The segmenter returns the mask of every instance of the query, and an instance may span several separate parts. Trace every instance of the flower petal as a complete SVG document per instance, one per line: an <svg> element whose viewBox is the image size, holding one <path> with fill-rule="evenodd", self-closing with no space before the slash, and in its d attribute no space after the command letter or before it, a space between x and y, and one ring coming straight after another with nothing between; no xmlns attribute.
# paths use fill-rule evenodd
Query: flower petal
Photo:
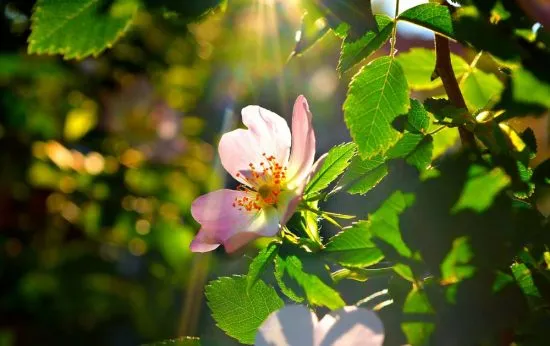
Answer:
<svg viewBox="0 0 550 346"><path fill-rule="evenodd" d="M288 166L288 181L293 183L296 186L304 183L310 172L314 160L316 140L312 124L312 116L307 101L304 96L300 95L297 99L294 105L292 123L292 149Z"/></svg>
<svg viewBox="0 0 550 346"><path fill-rule="evenodd" d="M260 164L265 161L264 154L268 156L274 156L279 164L283 166L287 165L290 150L291 140L290 131L286 122L283 118L272 112L258 106L247 106L242 111L242 116L243 122L248 128L247 130L239 129L229 132L223 135L220 141L218 149L222 165L234 178L244 184L250 185L246 180L236 175L238 173L246 175L250 170L250 164L254 165L256 169L260 169Z"/></svg>
<svg viewBox="0 0 550 346"><path fill-rule="evenodd" d="M290 219L296 210L299 204L302 199L303 190L305 186L300 186L302 187L298 187L298 190L286 190L281 192L279 196L278 207L280 222L283 226Z"/></svg>
<svg viewBox="0 0 550 346"><path fill-rule="evenodd" d="M313 337L314 329L317 324L317 318L314 313L304 306L296 305L290 305L272 313L268 317L262 324L257 332L254 345L259 346L292 346L296 345L305 346L313 346L314 338Z"/></svg>
<svg viewBox="0 0 550 346"><path fill-rule="evenodd" d="M291 144L291 134L286 120L275 113L258 106L248 106L242 109L242 118L243 122L258 140L261 150L268 155L272 155L276 157L279 164L286 165L289 156Z"/></svg>
<svg viewBox="0 0 550 346"><path fill-rule="evenodd" d="M193 252L204 252L212 250L223 244L227 252L232 252L236 250L257 237L276 235L279 229L279 218L278 211L273 207L267 207L263 209L250 211L233 207L234 198L251 197L245 192L226 189L221 189L201 196L194 201L191 208L192 215L201 225L201 229L192 242L190 247Z"/></svg>
<svg viewBox="0 0 550 346"><path fill-rule="evenodd" d="M319 323L316 329L315 334L316 345L323 346L382 346L384 339L384 330L382 322L375 313L369 310L352 306L346 306L345 308L331 313L325 316Z"/></svg>
<svg viewBox="0 0 550 346"><path fill-rule="evenodd" d="M248 224L244 227L234 231L233 235L225 240L223 242L226 252L231 253L255 239L263 236L268 237L275 236L279 230L279 216L277 210L272 207L268 207L254 213L252 212L247 212L251 217Z"/></svg>

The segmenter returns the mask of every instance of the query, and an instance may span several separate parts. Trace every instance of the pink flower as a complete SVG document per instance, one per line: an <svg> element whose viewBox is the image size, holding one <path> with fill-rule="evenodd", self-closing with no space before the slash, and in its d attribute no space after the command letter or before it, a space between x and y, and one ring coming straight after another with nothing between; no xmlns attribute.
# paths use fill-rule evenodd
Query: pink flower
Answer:
<svg viewBox="0 0 550 346"><path fill-rule="evenodd" d="M304 188L312 169L315 152L315 137L311 121L312 116L305 97L299 96L294 105L292 123L292 136L286 121L275 113L258 106L247 106L242 111L242 120L248 129L237 129L223 135L220 141L218 150L223 167L237 180L241 183L237 190L222 189L201 196L194 201L191 208L192 216L201 224L201 228L189 247L194 252L204 252L211 251L223 244L227 252L232 252L254 239L263 236L274 236L292 215L301 199Z"/></svg>
<svg viewBox="0 0 550 346"><path fill-rule="evenodd" d="M274 312L262 323L257 333L254 345L259 346L360 346L382 346L384 339L384 329L381 321L373 311L353 306L348 306L326 315L319 321L314 313L304 306L291 305Z"/></svg>

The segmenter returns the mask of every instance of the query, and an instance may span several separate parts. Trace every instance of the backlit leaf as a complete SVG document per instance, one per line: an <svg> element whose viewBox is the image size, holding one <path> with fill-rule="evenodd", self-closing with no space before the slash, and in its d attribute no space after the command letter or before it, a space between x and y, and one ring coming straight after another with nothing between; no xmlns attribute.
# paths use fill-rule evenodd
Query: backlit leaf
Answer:
<svg viewBox="0 0 550 346"><path fill-rule="evenodd" d="M207 299L207 303L211 310L214 319L219 327L230 336L245 344L253 344L256 331L263 321L267 318L269 314L283 307L284 303L278 296L275 290L260 280L249 290L247 290L247 277L237 276L231 277L223 277L209 283L205 291Z"/></svg>
<svg viewBox="0 0 550 346"><path fill-rule="evenodd" d="M407 112L409 108L408 87L400 64L391 57L382 57L373 61L361 69L354 77L350 84L349 90L343 108L346 123L362 157L369 158L386 150L399 139L399 132L393 128L392 123L396 117Z"/></svg>
<svg viewBox="0 0 550 346"><path fill-rule="evenodd" d="M136 2L123 0L114 1L104 9L102 1L92 0L76 0L72 1L54 0L38 0L31 18L32 22L31 34L29 38L28 54L61 54L67 59L75 58L79 59L91 55L96 56L110 46L122 36L129 27L137 7Z"/></svg>
<svg viewBox="0 0 550 346"><path fill-rule="evenodd" d="M448 7L434 3L427 3L416 6L405 11L399 15L398 19L407 21L424 27L449 37L454 38L454 32L451 16Z"/></svg>

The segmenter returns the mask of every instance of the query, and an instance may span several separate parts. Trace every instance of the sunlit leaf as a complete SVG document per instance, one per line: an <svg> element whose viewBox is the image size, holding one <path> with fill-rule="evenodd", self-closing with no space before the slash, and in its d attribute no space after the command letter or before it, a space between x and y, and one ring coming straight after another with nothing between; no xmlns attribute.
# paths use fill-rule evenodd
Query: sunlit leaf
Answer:
<svg viewBox="0 0 550 346"><path fill-rule="evenodd" d="M369 223L366 221L360 221L345 229L331 238L323 251L329 254L330 257L343 266L356 267L364 267L372 265L380 261L383 257L382 253L371 240L371 233L369 229Z"/></svg>
<svg viewBox="0 0 550 346"><path fill-rule="evenodd" d="M342 73L346 71L369 56L384 45L388 40L392 32L394 23L392 19L384 15L376 15L375 17L379 32L369 31L363 36L357 40L353 40L349 35L342 43L341 53L337 69Z"/></svg>
<svg viewBox="0 0 550 346"><path fill-rule="evenodd" d="M442 281L447 284L460 282L462 279L471 277L475 271L475 267L467 264L474 255L469 245L467 237L459 237L453 241L452 247L442 263L441 264L441 271Z"/></svg>
<svg viewBox="0 0 550 346"><path fill-rule="evenodd" d="M432 82L431 77L435 68L435 52L433 49L419 48L412 48L411 50L398 54L396 60L401 64L409 85L412 89L419 90L430 90L442 86L442 82L440 78L436 78ZM456 77L459 78L468 70L469 66L463 58L455 54L451 54L451 60L454 72Z"/></svg>
<svg viewBox="0 0 550 346"><path fill-rule="evenodd" d="M405 11L398 16L398 20L404 20L424 27L449 37L454 37L453 24L449 10L446 6L434 3L427 3L416 6Z"/></svg>
<svg viewBox="0 0 550 346"><path fill-rule="evenodd" d="M137 7L136 2L119 0L114 2L105 8L102 7L102 3L94 0L76 0L72 1L52 0L39 0L36 4L31 18L32 22L32 29L29 39L28 54L61 54L67 59L76 58L80 59L90 55L96 56L115 42L128 30Z"/></svg>
<svg viewBox="0 0 550 346"><path fill-rule="evenodd" d="M402 239L399 227L399 215L409 206L414 202L414 195L402 193L401 191L396 191L369 217L370 227L373 236L378 238L392 246L400 255L407 257L411 256L411 251Z"/></svg>
<svg viewBox="0 0 550 346"><path fill-rule="evenodd" d="M466 103L469 109L473 111L486 107L489 102L497 102L504 87L502 83L494 74L486 73L478 69L474 69L471 73L468 74L464 79L460 81L460 86Z"/></svg>
<svg viewBox="0 0 550 346"><path fill-rule="evenodd" d="M470 166L468 173L468 179L464 186L463 190L459 199L452 209L454 213L464 209L471 209L478 212L481 212L488 208L500 191L510 184L510 177L500 168L495 168L489 171L487 168L477 165ZM483 190L483 194L479 192Z"/></svg>
<svg viewBox="0 0 550 346"><path fill-rule="evenodd" d="M343 307L345 303L338 292L321 280L317 273L310 273L305 271L304 265L302 259L295 255L290 255L285 257L277 256L277 264L286 275L303 290L308 302L313 305L320 306L325 306L331 309L337 309Z"/></svg>
<svg viewBox="0 0 550 346"><path fill-rule="evenodd" d="M406 130L412 132L421 133L425 133L428 129L430 125L430 120L429 116L427 112L420 101L411 98L411 107L407 115L407 125Z"/></svg>
<svg viewBox="0 0 550 346"><path fill-rule="evenodd" d="M432 307L425 292L415 286L407 296L403 307L403 311L405 314L405 319L407 319L407 314L414 314L415 316L424 315L433 315L434 312ZM403 331L407 337L409 344L414 345L424 345L428 343L431 334L435 328L435 324L432 322L412 322L406 321L401 324Z"/></svg>
<svg viewBox="0 0 550 346"><path fill-rule="evenodd" d="M305 189L305 194L311 194L323 190L339 176L343 173L346 168L350 163L351 158L355 155L356 147L355 143L346 143L334 147L330 149L327 156L324 160L321 166L311 179Z"/></svg>
<svg viewBox="0 0 550 346"><path fill-rule="evenodd" d="M525 103L532 104L540 104L550 109L550 84L541 81L530 72L524 69L516 69L512 74L513 94L514 98Z"/></svg>
<svg viewBox="0 0 550 346"><path fill-rule="evenodd" d="M407 82L400 64L391 57L382 57L373 61L361 69L354 77L350 84L349 90L343 107L345 120L352 137L357 144L359 152L363 158L369 158L386 150L399 139L399 132L393 128L392 123L396 117L407 112L409 107L409 103Z"/></svg>
<svg viewBox="0 0 550 346"><path fill-rule="evenodd" d="M205 290L208 305L212 312L212 316L220 328L230 336L245 344L253 344L255 335L258 328L267 317L271 313L283 307L284 303L278 296L275 290L260 280L249 290L247 290L247 281L246 277L236 276L231 277L223 277L209 283Z"/></svg>
<svg viewBox="0 0 550 346"><path fill-rule="evenodd" d="M368 159L364 160L357 156L353 158L350 165L343 176L338 185L339 188L344 188L349 194L364 194L371 190L375 186L387 175L388 171L387 166L383 157L378 155Z"/></svg>

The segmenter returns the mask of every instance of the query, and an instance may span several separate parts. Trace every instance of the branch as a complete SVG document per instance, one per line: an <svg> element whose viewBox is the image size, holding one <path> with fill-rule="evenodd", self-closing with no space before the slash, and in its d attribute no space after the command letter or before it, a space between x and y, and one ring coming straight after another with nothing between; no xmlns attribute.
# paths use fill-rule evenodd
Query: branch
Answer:
<svg viewBox="0 0 550 346"><path fill-rule="evenodd" d="M452 67L450 55L449 39L436 33L435 36L435 47L436 55L435 74L441 78L444 88L449 99L454 106L458 108L467 108ZM460 135L462 145L466 148L475 148L476 144L475 139L472 133L462 126L459 126L458 130Z"/></svg>

